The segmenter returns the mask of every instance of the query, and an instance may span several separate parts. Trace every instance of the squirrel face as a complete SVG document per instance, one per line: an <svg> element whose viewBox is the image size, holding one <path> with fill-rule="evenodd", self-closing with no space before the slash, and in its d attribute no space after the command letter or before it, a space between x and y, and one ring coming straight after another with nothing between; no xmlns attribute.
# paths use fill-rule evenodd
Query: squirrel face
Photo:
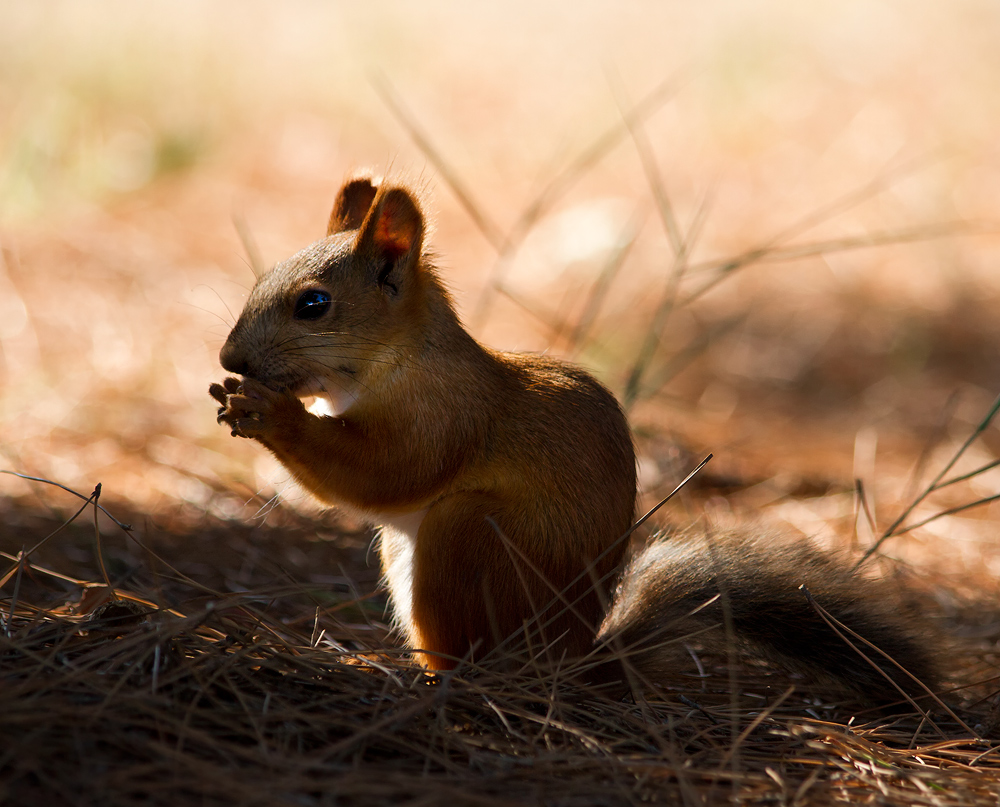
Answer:
<svg viewBox="0 0 1000 807"><path fill-rule="evenodd" d="M258 280L219 357L224 369L300 397L315 396L325 397L340 411L354 403L383 376L407 361L407 354L420 346L412 344L413 320L421 317L421 253L424 228L424 218L409 192L401 187L378 189L370 179L362 178L346 184L337 198L326 237L271 269Z"/></svg>

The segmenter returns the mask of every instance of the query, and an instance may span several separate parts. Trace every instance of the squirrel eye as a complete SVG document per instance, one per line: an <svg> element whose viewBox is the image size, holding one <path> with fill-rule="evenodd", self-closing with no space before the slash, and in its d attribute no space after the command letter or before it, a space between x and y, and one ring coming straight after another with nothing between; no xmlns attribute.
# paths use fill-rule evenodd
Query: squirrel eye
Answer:
<svg viewBox="0 0 1000 807"><path fill-rule="evenodd" d="M332 298L327 292L316 289L311 289L302 293L294 304L294 318L304 320L312 320L320 318L331 308Z"/></svg>

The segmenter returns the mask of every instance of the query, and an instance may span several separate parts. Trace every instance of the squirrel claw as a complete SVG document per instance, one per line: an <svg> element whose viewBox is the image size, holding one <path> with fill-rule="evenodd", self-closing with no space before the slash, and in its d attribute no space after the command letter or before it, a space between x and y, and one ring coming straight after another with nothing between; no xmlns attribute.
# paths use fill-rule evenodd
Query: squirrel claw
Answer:
<svg viewBox="0 0 1000 807"><path fill-rule="evenodd" d="M224 421L231 427L231 436L251 439L256 437L263 433L263 429L260 417L253 417L255 413L251 413L245 417L241 417Z"/></svg>
<svg viewBox="0 0 1000 807"><path fill-rule="evenodd" d="M224 406L220 410L220 412L224 410L229 394L226 388L222 384L214 383L209 386L208 393L218 402Z"/></svg>
<svg viewBox="0 0 1000 807"><path fill-rule="evenodd" d="M212 384L209 388L210 395L221 404L217 411L217 422L230 426L232 436L247 438L260 438L274 429L273 416L277 406L281 405L287 394L276 391L253 379L240 379L230 376L221 384Z"/></svg>

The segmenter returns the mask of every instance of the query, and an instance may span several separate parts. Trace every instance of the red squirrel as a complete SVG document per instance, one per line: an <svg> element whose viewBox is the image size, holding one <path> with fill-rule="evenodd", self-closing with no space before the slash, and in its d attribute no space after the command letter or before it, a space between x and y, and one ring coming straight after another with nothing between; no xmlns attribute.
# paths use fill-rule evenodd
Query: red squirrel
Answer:
<svg viewBox="0 0 1000 807"><path fill-rule="evenodd" d="M660 537L630 563L612 594L609 583L623 560L636 502L636 461L630 427L615 397L586 371L554 358L494 351L478 343L464 328L425 248L425 219L413 189L361 175L346 182L336 198L326 236L260 277L219 355L223 368L236 375L209 389L233 435L255 439L272 452L304 487L326 503L347 507L381 527L380 556L396 621L418 663L431 670L453 669L460 661L488 661L492 649L513 647L510 637L550 660L580 659L597 648L623 656L634 670L654 682L669 674L682 637L698 631L700 644L737 645L796 669L832 678L872 701L899 700L898 688L919 693L911 679L870 651L878 670L837 636L798 589L803 584L837 618L875 644L917 677L932 681L933 666L916 640L872 587L834 559L803 545L748 536ZM326 414L308 412L302 398L324 399Z"/></svg>

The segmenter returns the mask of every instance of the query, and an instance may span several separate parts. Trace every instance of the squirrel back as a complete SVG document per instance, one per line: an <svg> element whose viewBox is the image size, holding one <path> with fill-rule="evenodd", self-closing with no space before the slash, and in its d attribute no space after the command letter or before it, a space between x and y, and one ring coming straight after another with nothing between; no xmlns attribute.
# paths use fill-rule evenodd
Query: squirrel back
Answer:
<svg viewBox="0 0 1000 807"><path fill-rule="evenodd" d="M628 567L608 614L609 582L623 559L637 494L635 455L628 422L613 395L585 371L566 362L534 355L496 352L480 344L464 329L424 247L425 219L411 189L361 177L348 181L338 194L326 237L261 276L219 356L224 369L237 375L209 388L234 436L256 439L276 456L302 485L323 501L346 506L381 526L380 555L397 623L419 662L430 669L451 669L461 660L481 661L516 637L521 646L552 660L583 657L595 647L629 646L629 663L652 675L664 674L661 638L729 616L742 644L789 665L827 670L850 687L858 682L860 661L808 605L798 585L831 594L829 610L920 675L931 675L903 627L879 606L872 590L833 561L803 548L774 553L757 539L725 544L657 542ZM322 399L325 412L307 411L302 398Z"/></svg>

